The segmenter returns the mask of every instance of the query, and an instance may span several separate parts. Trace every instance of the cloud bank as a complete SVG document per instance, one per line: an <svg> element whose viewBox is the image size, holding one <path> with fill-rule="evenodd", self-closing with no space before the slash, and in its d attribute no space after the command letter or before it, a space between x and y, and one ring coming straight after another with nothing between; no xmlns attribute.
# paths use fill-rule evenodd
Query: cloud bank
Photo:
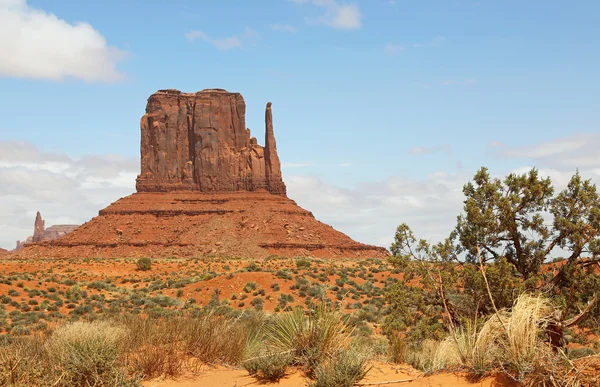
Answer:
<svg viewBox="0 0 600 387"><path fill-rule="evenodd" d="M40 211L49 226L55 224L79 224L87 221L98 214L99 210L123 196L130 194L135 190L135 178L139 170L139 161L116 155L87 156L80 159L73 159L63 154L44 151L28 142L0 141L0 247L14 249L16 240L22 240L32 234L36 210Z"/></svg>
<svg viewBox="0 0 600 387"><path fill-rule="evenodd" d="M0 0L0 76L23 78L43 79L57 81L68 79L77 79L89 82L117 82L125 79L125 75L117 69L117 63L128 55L125 52L108 45L104 36L86 22L69 23L53 14L28 6L25 0Z"/></svg>
<svg viewBox="0 0 600 387"><path fill-rule="evenodd" d="M405 221L412 227L416 235L434 242L444 239L455 226L456 216L461 213L464 199L462 186L474 176L475 170L463 171L454 174L439 171L417 179L399 176L392 176L382 181L360 183L351 188L342 188L326 182L314 175L314 169L306 168L301 176L298 171L312 163L284 163L284 180L288 188L288 196L315 215L317 219L331 225L361 242L390 247L396 227ZM135 178L139 170L139 161L114 155L99 155L73 159L63 154L44 151L28 142L0 142L0 247L12 249L16 240L31 235L36 211L41 211L48 224L82 223L97 215L98 211L119 198L134 192ZM526 146L511 146L498 142L490 143L487 151L496 156L498 163L509 160L521 166L510 170L489 168L493 176L502 177L511 172L523 173L532 167L538 168L542 176L550 176L557 191L562 190L578 168L584 178L590 178L596 183L600 182L600 134L578 134ZM413 147L411 153L416 159L427 153L451 151L447 145L430 147ZM345 162L336 167L353 168L351 163Z"/></svg>

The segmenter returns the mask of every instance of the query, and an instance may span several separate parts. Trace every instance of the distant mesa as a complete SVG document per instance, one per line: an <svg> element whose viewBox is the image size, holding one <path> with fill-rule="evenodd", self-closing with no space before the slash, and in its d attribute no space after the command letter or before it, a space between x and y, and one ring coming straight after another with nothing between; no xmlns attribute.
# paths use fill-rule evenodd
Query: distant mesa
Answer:
<svg viewBox="0 0 600 387"><path fill-rule="evenodd" d="M6 255L10 254L10 252L2 248L0 248L0 257L6 256Z"/></svg>
<svg viewBox="0 0 600 387"><path fill-rule="evenodd" d="M45 222L42 217L38 210L34 224L34 232L32 236L27 237L25 241L17 241L15 250L19 250L23 248L26 244L35 243L46 241L50 241L55 240L71 232L76 229L80 225L54 225L46 229L45 226Z"/></svg>
<svg viewBox="0 0 600 387"><path fill-rule="evenodd" d="M18 255L24 257L56 257L60 258L89 257L197 257L211 255L252 258L263 258L272 255L291 257L299 256L365 258L387 257L389 253L385 248L358 243L346 235L315 219L312 213L303 209L287 196L275 140L271 102L266 105L264 148L251 134L245 123L246 106L242 95L219 89L208 89L195 93L183 93L177 90L159 90L149 97L144 115L141 120L141 171L136 180L137 193L120 199L101 211L97 217L58 239L37 241L25 247Z"/></svg>

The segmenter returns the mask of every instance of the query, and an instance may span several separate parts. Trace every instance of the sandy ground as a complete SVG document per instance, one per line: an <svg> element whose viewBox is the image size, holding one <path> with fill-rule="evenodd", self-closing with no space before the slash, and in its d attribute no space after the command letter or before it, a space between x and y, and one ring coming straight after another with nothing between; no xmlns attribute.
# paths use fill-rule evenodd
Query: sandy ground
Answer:
<svg viewBox="0 0 600 387"><path fill-rule="evenodd" d="M392 386L429 387L513 387L517 385L501 377L488 377L478 381L469 381L464 375L445 373L428 376L423 376L417 371L408 366L401 366L379 363L375 363L367 376L359 385L368 386L374 386L379 385ZM283 387L306 386L308 381L300 372L292 372L278 383L268 384L261 384L244 370L235 370L223 367L204 367L197 376L184 377L177 380L162 380L158 379L144 382L144 387L194 387L198 386L223 387L238 387L271 385ZM396 383L379 384L378 383L396 381Z"/></svg>

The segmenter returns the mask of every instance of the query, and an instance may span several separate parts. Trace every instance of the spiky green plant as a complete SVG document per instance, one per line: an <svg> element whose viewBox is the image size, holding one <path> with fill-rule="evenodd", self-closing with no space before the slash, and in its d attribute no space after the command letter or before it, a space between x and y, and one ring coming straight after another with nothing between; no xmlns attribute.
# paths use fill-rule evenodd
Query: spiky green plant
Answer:
<svg viewBox="0 0 600 387"><path fill-rule="evenodd" d="M303 309L297 308L290 312L278 315L273 323L266 327L265 336L268 346L276 352L289 352L293 354L294 363L305 367L310 375L317 365L337 353L349 343L352 330L346 325L340 312L328 309L325 303L320 303L313 311L306 314Z"/></svg>

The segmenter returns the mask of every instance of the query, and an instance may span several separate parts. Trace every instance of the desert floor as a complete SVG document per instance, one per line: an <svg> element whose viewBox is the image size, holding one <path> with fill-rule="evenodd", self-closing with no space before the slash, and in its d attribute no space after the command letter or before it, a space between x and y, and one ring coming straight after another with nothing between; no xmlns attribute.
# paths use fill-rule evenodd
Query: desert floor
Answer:
<svg viewBox="0 0 600 387"><path fill-rule="evenodd" d="M507 387L517 386L512 381L503 376L487 377L477 381L471 381L463 375L459 374L443 373L434 375L424 376L418 371L413 369L409 366L374 363L372 369L359 386L397 386L420 387ZM203 367L198 375L183 377L176 380L153 380L144 382L144 387L193 387L200 386L223 387L237 387L273 385L283 387L306 386L308 380L299 372L294 372L287 376L278 383L268 384L261 384L244 370L238 370L222 367ZM380 384L381 382L397 381L394 383Z"/></svg>

